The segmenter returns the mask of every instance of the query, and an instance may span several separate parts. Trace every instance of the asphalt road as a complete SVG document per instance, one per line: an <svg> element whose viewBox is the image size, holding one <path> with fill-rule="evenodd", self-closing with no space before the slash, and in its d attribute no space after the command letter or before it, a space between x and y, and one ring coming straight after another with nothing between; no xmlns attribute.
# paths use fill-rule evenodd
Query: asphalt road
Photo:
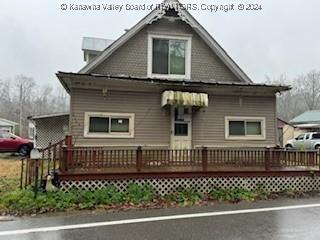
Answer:
<svg viewBox="0 0 320 240"><path fill-rule="evenodd" d="M288 199L265 201L261 201L254 203L226 204L188 208L165 209L151 210L134 210L116 213L94 212L84 212L76 214L61 214L57 216L48 216L0 222L0 239L17 239L22 240L27 239L34 240L39 239L52 240L63 239L78 240L101 239L124 239L137 240L150 239L154 240L159 239L173 240L184 239L195 239L199 240L206 239L253 239L257 240L264 239L309 239L320 239L320 198L309 198L296 200Z"/></svg>

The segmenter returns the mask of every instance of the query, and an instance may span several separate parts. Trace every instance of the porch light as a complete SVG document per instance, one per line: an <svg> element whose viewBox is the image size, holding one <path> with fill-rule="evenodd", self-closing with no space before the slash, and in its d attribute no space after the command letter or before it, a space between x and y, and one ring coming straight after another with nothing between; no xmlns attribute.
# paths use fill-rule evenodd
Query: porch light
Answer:
<svg viewBox="0 0 320 240"><path fill-rule="evenodd" d="M186 92L167 90L169 91L165 91L162 93L162 97L161 106L163 107L167 105L184 106L208 107L208 94L204 93L198 93Z"/></svg>

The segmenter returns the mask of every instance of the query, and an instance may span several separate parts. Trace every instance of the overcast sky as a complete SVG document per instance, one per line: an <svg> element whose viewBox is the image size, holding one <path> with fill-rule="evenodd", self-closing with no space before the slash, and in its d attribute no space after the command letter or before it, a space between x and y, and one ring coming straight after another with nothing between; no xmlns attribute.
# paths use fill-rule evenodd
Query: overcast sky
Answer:
<svg viewBox="0 0 320 240"><path fill-rule="evenodd" d="M58 83L54 74L58 71L78 71L84 64L81 48L82 36L88 36L115 39L124 33L124 29L129 28L146 15L147 11L125 11L119 12L113 11L61 11L61 4L67 3L106 4L116 4L137 3L138 1L130 0L125 1L91 0L67 0L63 1L55 0L1 0L0 7L0 78L11 78L18 74L24 74L33 78L40 83L49 83L53 85ZM263 9L259 11L239 11L210 13L210 11L190 11L194 16L220 44L247 74L256 82L265 81L265 75L275 77L283 73L290 77L315 69L320 69L320 0L264 0L237 1L233 0L185 0L181 3L214 4L224 4L253 2L261 4ZM161 2L153 0L139 2L139 4Z"/></svg>

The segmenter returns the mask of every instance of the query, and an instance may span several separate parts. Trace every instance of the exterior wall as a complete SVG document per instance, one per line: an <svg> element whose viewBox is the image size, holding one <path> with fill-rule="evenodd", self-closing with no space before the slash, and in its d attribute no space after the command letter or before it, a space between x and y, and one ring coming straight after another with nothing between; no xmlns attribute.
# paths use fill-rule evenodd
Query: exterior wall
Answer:
<svg viewBox="0 0 320 240"><path fill-rule="evenodd" d="M2 130L7 131L11 133L14 133L14 126L0 126L0 130Z"/></svg>
<svg viewBox="0 0 320 240"><path fill-rule="evenodd" d="M16 124L14 124L14 122L4 119L0 119L0 130L2 130L7 131L11 133L16 134Z"/></svg>
<svg viewBox="0 0 320 240"><path fill-rule="evenodd" d="M72 93L71 106L72 110L71 119L71 125L72 133L75 145L91 145L95 146L118 145L125 146L152 145L168 147L170 143L170 113L161 107L161 94L149 93L126 92L108 91L107 96L103 97L101 90L72 89ZM134 138L116 139L104 138L100 139L92 138L84 138L84 112L103 112L126 113L134 113Z"/></svg>
<svg viewBox="0 0 320 240"><path fill-rule="evenodd" d="M233 147L237 146L260 147L272 146L276 145L276 134L275 97L243 97L241 102L238 96L211 96L209 98L209 107L200 109L193 114L193 130L192 134L193 144L194 147L204 145L216 147L223 146L228 146ZM250 117L266 117L266 140L225 140L225 116Z"/></svg>
<svg viewBox="0 0 320 240"><path fill-rule="evenodd" d="M36 135L36 130L35 123L31 120L29 120L28 123L28 138L31 139L35 139Z"/></svg>
<svg viewBox="0 0 320 240"><path fill-rule="evenodd" d="M113 75L122 74L134 76L147 76L148 37L148 32L153 33L178 35L185 34L192 35L191 71L191 79L213 79L221 81L239 81L237 77L227 68L217 56L191 27L182 21L169 22L167 19L161 19L151 25L147 26L122 46L106 60L91 72L96 73L109 74Z"/></svg>
<svg viewBox="0 0 320 240"><path fill-rule="evenodd" d="M120 146L136 146L141 145L170 147L170 132L171 122L170 110L161 107L161 93L124 92L109 90L105 98L100 90L78 89L73 89L71 101L71 130L76 145L99 146L117 145ZM239 97L235 96L215 96L209 95L209 107L193 110L192 135L192 139L193 147L199 147L203 145L219 147L222 146L246 146L259 147L272 146L276 145L275 104L275 97L242 97L242 105L239 101ZM131 113L135 113L134 132L134 138L119 139L101 138L84 138L84 112L100 112ZM254 117L266 117L266 140L225 140L225 116Z"/></svg>
<svg viewBox="0 0 320 240"><path fill-rule="evenodd" d="M284 125L283 130L283 146L285 146L285 145L289 140L294 138L295 136L295 128L289 125Z"/></svg>
<svg viewBox="0 0 320 240"><path fill-rule="evenodd" d="M36 132L35 143L35 147L40 148L44 148L48 146L50 142L53 144L65 138L66 133L68 132L68 127L69 117L70 116L66 115L64 116L54 117L38 119L35 119Z"/></svg>

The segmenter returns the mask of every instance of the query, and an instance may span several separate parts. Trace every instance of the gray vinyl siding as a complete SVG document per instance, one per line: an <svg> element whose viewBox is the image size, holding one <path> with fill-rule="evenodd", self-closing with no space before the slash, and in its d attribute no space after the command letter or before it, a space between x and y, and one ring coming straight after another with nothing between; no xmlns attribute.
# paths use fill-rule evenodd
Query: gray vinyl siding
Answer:
<svg viewBox="0 0 320 240"><path fill-rule="evenodd" d="M126 146L149 145L170 146L170 122L171 120L169 108L161 108L161 93L124 92L125 91L108 91L107 96L103 97L101 90L77 89L73 89L71 105L72 110L71 123L71 131L76 145L106 146L111 145ZM192 139L193 147L202 145L219 146L274 146L276 141L275 130L275 97L243 97L241 106L238 96L215 96L209 95L209 106L206 108L194 109L192 119ZM135 129L134 138L122 139L110 139L84 138L84 112L103 112L126 113L135 113L135 119L134 125ZM245 140L237 141L225 139L225 116L254 117L266 117L266 140L259 140L251 141Z"/></svg>
<svg viewBox="0 0 320 240"><path fill-rule="evenodd" d="M209 96L209 105L207 108L203 108L193 114L193 145L206 145L229 146L273 146L276 144L275 101L275 97L242 97L242 104L240 104L239 96ZM248 117L266 117L266 140L225 140L225 116Z"/></svg>
<svg viewBox="0 0 320 240"><path fill-rule="evenodd" d="M213 79L221 81L240 81L223 63L192 28L184 22L179 20L174 22L170 22L166 19L162 19L148 26L143 29L118 49L107 59L98 66L92 71L93 73L108 74L114 75L121 74L135 76L147 76L148 41L148 33L171 34L192 34L191 72L191 79Z"/></svg>
<svg viewBox="0 0 320 240"><path fill-rule="evenodd" d="M109 91L105 98L99 90L72 89L72 109L71 124L72 134L76 145L131 145L164 145L169 146L170 142L170 115L165 109L161 108L161 95L159 94L152 93ZM84 112L101 112L124 113L135 113L134 122L134 138L118 139L98 138L84 138Z"/></svg>

